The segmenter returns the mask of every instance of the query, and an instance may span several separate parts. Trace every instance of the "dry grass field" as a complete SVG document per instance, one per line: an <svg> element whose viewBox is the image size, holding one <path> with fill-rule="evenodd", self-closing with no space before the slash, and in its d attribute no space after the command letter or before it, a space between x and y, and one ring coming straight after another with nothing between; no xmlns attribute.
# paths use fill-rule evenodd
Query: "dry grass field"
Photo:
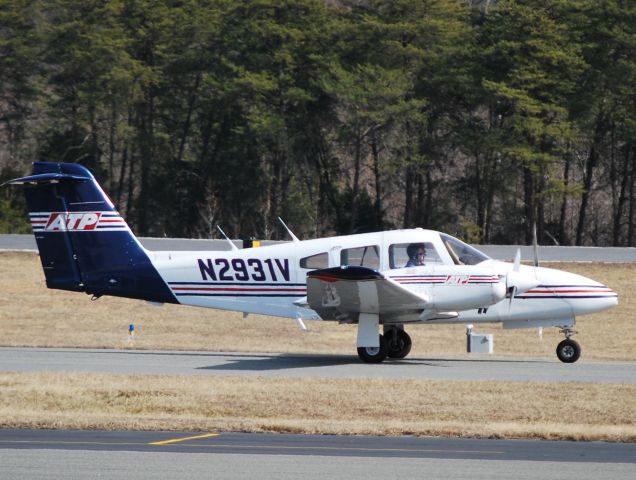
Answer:
<svg viewBox="0 0 636 480"><path fill-rule="evenodd" d="M171 305L156 307L142 301L105 297L93 302L88 295L46 289L38 257L33 253L0 253L0 346L128 348L128 325L134 322L136 329L135 348L257 352L333 353L355 355L355 327L326 322L306 322L311 332L302 332L294 320L252 315L244 319L240 313ZM636 360L636 332L632 322L636 315L636 302L631 292L636 265L622 264L570 264L550 266L576 272L607 284L619 293L619 306L613 310L582 318L576 323L579 334L575 337L583 346L583 359L608 360ZM555 358L554 350L562 337L555 328L544 330L543 340L539 339L536 330L504 330L498 325L479 325L474 331L494 334L495 355ZM465 326L419 326L407 328L413 339L412 356L465 356Z"/></svg>
<svg viewBox="0 0 636 480"><path fill-rule="evenodd" d="M553 384L545 383L399 380L375 379L289 379L213 376L174 376L49 373L24 374L0 373L0 427L39 428L174 429L213 431L263 431L350 434L398 434L577 439L584 440L636 441L636 385ZM310 332L303 334L293 320L254 316L245 319L238 313L174 306L154 307L144 302L104 297L93 303L87 295L46 289L39 260L34 253L0 253L0 346L128 348L128 323L137 325L134 348L157 349L355 354L355 327L308 321ZM565 264L551 266L577 272L605 283L620 293L620 306L611 311L581 319L577 324L584 360L636 360L636 332L631 326L636 307L631 294L636 265ZM495 353L499 356L546 357L555 360L554 350L561 337L555 329L547 329L541 342L535 330L504 331L497 325L483 325L475 330L495 333ZM412 356L465 357L465 326L415 326L408 329L414 340Z"/></svg>
<svg viewBox="0 0 636 480"><path fill-rule="evenodd" d="M0 425L7 427L56 428L143 429L205 431L259 431L326 434L431 435L507 438L512 437L585 440L636 441L636 385L553 384L510 382L469 382L373 379L269 378L206 376L70 374L45 373L27 374L0 373Z"/></svg>

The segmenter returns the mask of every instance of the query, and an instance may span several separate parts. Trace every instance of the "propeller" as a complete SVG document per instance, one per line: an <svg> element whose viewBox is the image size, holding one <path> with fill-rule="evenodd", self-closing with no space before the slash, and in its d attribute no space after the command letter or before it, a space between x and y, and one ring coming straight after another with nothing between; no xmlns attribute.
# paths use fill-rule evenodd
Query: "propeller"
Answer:
<svg viewBox="0 0 636 480"><path fill-rule="evenodd" d="M506 276L506 283L507 295L509 299L509 309L510 309L513 297L517 294L526 292L531 289L537 287L540 283L535 277L521 272L521 253L520 249L517 249L512 269Z"/></svg>
<svg viewBox="0 0 636 480"><path fill-rule="evenodd" d="M533 247L534 261L533 263L534 267L539 267L538 250L537 229L536 218L533 224ZM538 335L541 340L543 340L543 327L538 327Z"/></svg>
<svg viewBox="0 0 636 480"><path fill-rule="evenodd" d="M510 300L509 307L512 302L512 298L518 293L523 293L535 287L539 284L534 277L531 277L520 273L521 255L521 251L518 247L515 257L512 270L508 275L506 281L508 295ZM537 225L535 220L532 225L533 239L533 267L539 267L537 232Z"/></svg>
<svg viewBox="0 0 636 480"><path fill-rule="evenodd" d="M507 295L509 299L508 311L510 309L513 298L517 290L517 287L514 283L514 274L520 273L520 269L521 253L520 248L518 248L514 259L512 272L509 273L506 278ZM511 273L513 273L513 278L509 277Z"/></svg>

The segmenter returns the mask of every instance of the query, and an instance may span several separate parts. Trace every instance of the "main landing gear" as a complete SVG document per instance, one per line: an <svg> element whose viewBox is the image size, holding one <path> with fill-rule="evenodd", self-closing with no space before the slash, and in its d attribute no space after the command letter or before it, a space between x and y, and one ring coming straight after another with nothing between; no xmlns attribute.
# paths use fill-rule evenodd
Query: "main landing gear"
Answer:
<svg viewBox="0 0 636 480"><path fill-rule="evenodd" d="M557 345L556 352L558 359L565 363L574 363L580 358L581 352L580 344L571 338L576 332L568 328L562 328L561 333L565 334L566 338Z"/></svg>
<svg viewBox="0 0 636 480"><path fill-rule="evenodd" d="M401 359L406 357L410 352L412 345L411 337L405 332L403 328L397 327L391 327L385 329L384 335L387 345L388 352L387 355L390 358Z"/></svg>
<svg viewBox="0 0 636 480"><path fill-rule="evenodd" d="M392 326L384 328L384 335L379 335L379 347L358 347L357 351L360 359L366 363L382 363L387 357L397 359L405 358L409 353L412 346L412 342L410 336L404 331L402 326ZM568 363L574 363L580 358L581 350L579 343L570 338L577 332L567 327L563 327L560 331L567 337L557 345L556 352L557 356L561 362Z"/></svg>
<svg viewBox="0 0 636 480"><path fill-rule="evenodd" d="M366 363L380 363L387 357L388 351L387 344L385 339L383 335L379 335L379 347L358 347L357 350L360 359Z"/></svg>
<svg viewBox="0 0 636 480"><path fill-rule="evenodd" d="M379 335L379 347L358 347L357 351L360 359L367 363L380 363L387 358L401 359L406 357L409 353L412 346L412 342L410 337L400 326L396 327L385 327L384 335Z"/></svg>

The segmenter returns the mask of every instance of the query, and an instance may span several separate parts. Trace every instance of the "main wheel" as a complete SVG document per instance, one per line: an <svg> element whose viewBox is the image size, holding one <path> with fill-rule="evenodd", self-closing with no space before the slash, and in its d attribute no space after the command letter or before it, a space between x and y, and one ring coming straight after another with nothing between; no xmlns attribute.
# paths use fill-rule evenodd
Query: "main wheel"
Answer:
<svg viewBox="0 0 636 480"><path fill-rule="evenodd" d="M367 363L380 363L386 358L387 354L387 345L385 340L383 336L379 334L379 347L358 347L357 350L360 359Z"/></svg>
<svg viewBox="0 0 636 480"><path fill-rule="evenodd" d="M558 344L556 351L557 356L559 360L565 363L572 363L576 362L579 358L581 353L581 348L579 344L575 341L571 339L565 339Z"/></svg>
<svg viewBox="0 0 636 480"><path fill-rule="evenodd" d="M390 358L401 359L406 357L410 352L412 345L411 339L407 332L398 328L392 328L386 331L384 336L387 344L387 356Z"/></svg>

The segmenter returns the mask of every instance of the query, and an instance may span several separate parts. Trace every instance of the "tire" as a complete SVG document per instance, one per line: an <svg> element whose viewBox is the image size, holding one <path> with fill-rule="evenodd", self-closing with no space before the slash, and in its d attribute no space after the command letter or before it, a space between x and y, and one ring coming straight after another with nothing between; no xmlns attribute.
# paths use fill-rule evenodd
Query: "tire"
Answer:
<svg viewBox="0 0 636 480"><path fill-rule="evenodd" d="M579 358L581 353L581 348L579 344L575 341L571 339L567 339L560 342L557 347L556 352L557 356L561 362L568 363L572 363L576 362Z"/></svg>
<svg viewBox="0 0 636 480"><path fill-rule="evenodd" d="M358 355L361 360L366 363L380 363L386 358L387 354L387 347L386 342L383 336L379 334L379 347L358 347L357 349Z"/></svg>
<svg viewBox="0 0 636 480"><path fill-rule="evenodd" d="M412 342L410 336L404 330L396 328L391 328L384 335L387 346L387 355L389 358L400 359L404 358L411 352Z"/></svg>

